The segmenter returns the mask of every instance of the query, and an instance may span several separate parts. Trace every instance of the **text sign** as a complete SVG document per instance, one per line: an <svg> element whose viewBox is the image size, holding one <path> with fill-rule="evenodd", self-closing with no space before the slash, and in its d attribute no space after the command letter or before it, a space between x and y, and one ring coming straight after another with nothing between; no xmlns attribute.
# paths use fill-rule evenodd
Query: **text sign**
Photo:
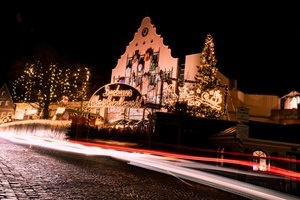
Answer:
<svg viewBox="0 0 300 200"><path fill-rule="evenodd" d="M244 107L237 107L236 118L237 116L237 121L244 122L249 122L249 109Z"/></svg>

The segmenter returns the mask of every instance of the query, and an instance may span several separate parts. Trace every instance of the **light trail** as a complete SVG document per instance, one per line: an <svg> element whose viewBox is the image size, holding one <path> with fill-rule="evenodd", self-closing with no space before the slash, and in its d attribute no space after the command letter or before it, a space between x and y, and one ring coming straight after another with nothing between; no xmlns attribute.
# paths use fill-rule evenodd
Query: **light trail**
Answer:
<svg viewBox="0 0 300 200"><path fill-rule="evenodd" d="M141 167L150 170L156 171L177 177L183 179L188 180L220 189L226 191L251 199L270 199L274 200L285 199L300 199L298 197L284 193L235 180L227 178L200 170L204 169L215 170L221 171L219 170L235 173L241 173L251 175L264 176L270 178L277 178L281 176L273 176L265 174L251 173L240 170L200 163L199 161L216 161L215 158L209 158L193 156L149 150L102 144L93 144L85 142L72 142L65 140L61 140L43 137L28 135L18 135L6 132L2 134L0 131L0 137L19 144L26 144L30 146L40 146L53 149L88 155L92 155L109 156L126 162L131 165ZM233 159L228 161L232 163Z"/></svg>
<svg viewBox="0 0 300 200"><path fill-rule="evenodd" d="M251 199L270 199L274 200L285 199L298 199L300 198L281 193L276 191L246 183L239 181L234 180L209 173L203 172L196 170L174 166L172 163L157 162L147 159L144 162L141 158L140 160L130 162L129 164L155 171L167 174L172 174L177 177L178 177L195 182L226 191Z"/></svg>
<svg viewBox="0 0 300 200"><path fill-rule="evenodd" d="M142 149L134 147L121 146L117 146L108 144L100 144L81 141L73 141L71 142L81 144L87 146L97 146L101 148L107 149L111 149L128 152L133 152L145 154L156 155L163 156L164 158L196 161L200 161L198 162L194 162L185 167L204 169L212 169L220 171L229 172L247 175L254 176L280 179L284 180L287 178L295 179L296 180L300 180L300 173L271 166L271 170L268 173L270 174L256 172L258 171L252 172L246 171L223 167L217 167L213 165L203 165L202 163L200 168L199 162L205 162L216 164L220 162L219 158L188 155L184 154L165 152L163 151ZM221 163L233 164L239 166L245 166L250 168L251 170L253 166L253 162L242 160L229 159L223 158Z"/></svg>

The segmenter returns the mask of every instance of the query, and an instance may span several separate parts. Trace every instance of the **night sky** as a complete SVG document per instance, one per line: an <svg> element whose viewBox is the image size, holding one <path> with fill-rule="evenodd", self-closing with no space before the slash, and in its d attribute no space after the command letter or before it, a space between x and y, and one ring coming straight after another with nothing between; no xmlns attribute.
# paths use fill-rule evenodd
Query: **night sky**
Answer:
<svg viewBox="0 0 300 200"><path fill-rule="evenodd" d="M201 52L205 41L206 35L211 32L215 45L215 53L217 61L217 69L229 78L237 80L237 88L243 92L253 94L265 94L282 96L294 90L300 91L299 67L300 49L300 13L297 9L296 3L285 2L280 4L256 4L251 1L240 4L211 3L171 4L160 6L157 1L120 3L114 2L105 3L91 0L81 1L65 1L49 0L37 1L24 0L22 1L12 1L1 6L0 23L2 32L0 49L1 67L4 71L1 75L0 84L3 85L7 80L7 74L12 63L37 43L45 42L62 52L67 53L72 59L93 67L94 85L102 86L110 82L111 70L117 65L117 61L125 52L126 47L133 38L135 33L140 26L143 18L149 16L157 29L157 33L163 37L165 45L169 46L173 57L178 58L183 62L185 55Z"/></svg>

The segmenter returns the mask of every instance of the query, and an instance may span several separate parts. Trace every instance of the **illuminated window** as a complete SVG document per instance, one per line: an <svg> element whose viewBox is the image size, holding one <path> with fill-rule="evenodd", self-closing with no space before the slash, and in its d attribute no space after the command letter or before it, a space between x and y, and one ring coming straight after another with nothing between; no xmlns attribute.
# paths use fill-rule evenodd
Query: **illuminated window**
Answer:
<svg viewBox="0 0 300 200"><path fill-rule="evenodd" d="M254 155L253 162L253 170L256 171L267 171L267 166L266 153L262 152L264 151L257 151L253 152L253 157Z"/></svg>
<svg viewBox="0 0 300 200"><path fill-rule="evenodd" d="M290 103L290 109L297 109L298 107L298 97L293 97Z"/></svg>

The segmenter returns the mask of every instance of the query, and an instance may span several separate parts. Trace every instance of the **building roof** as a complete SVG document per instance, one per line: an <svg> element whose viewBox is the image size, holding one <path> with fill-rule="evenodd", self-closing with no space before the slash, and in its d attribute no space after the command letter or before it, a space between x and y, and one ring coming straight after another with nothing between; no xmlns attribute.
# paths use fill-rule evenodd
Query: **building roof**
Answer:
<svg viewBox="0 0 300 200"><path fill-rule="evenodd" d="M282 97L281 98L281 99L293 97L298 96L300 96L300 93L296 91L291 91L291 92L287 94Z"/></svg>
<svg viewBox="0 0 300 200"><path fill-rule="evenodd" d="M213 135L213 137L224 136L234 136L236 132L236 126L232 126L232 127L226 129L217 133L218 134Z"/></svg>

